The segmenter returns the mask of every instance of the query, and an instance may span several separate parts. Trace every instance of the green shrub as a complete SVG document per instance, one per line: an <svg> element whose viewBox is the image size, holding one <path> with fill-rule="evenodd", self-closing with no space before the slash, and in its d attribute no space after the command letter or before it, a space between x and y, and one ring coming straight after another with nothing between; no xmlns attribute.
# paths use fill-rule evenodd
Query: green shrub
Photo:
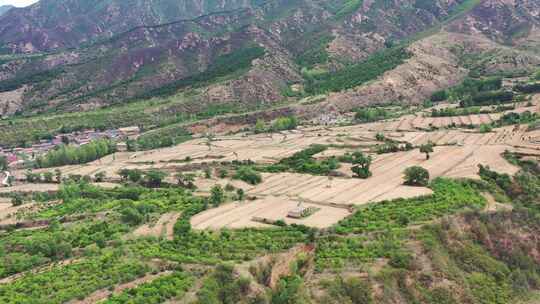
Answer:
<svg viewBox="0 0 540 304"><path fill-rule="evenodd" d="M429 99L433 102L439 102L447 100L449 97L449 95L447 91L445 90L441 90L432 94L431 98Z"/></svg>
<svg viewBox="0 0 540 304"><path fill-rule="evenodd" d="M479 132L482 133L488 133L492 131L492 129L491 125L487 124L481 124L479 128Z"/></svg>
<svg viewBox="0 0 540 304"><path fill-rule="evenodd" d="M210 203L215 206L218 206L225 202L225 194L223 188L219 185L215 185L211 190Z"/></svg>
<svg viewBox="0 0 540 304"><path fill-rule="evenodd" d="M273 122L271 127L271 131L275 132L279 131L290 130L296 129L298 125L298 121L296 117L294 116L291 116L287 117L281 117L277 119Z"/></svg>
<svg viewBox="0 0 540 304"><path fill-rule="evenodd" d="M413 166L406 169L404 173L405 173L405 183L406 185L415 186L427 186L429 182L429 172L425 169L421 167L417 166Z"/></svg>
<svg viewBox="0 0 540 304"><path fill-rule="evenodd" d="M363 153L359 151L352 153L352 159L351 161L353 165L351 169L355 175L356 177L365 179L371 176L372 174L370 170L370 166L372 162L372 160L371 156L367 156Z"/></svg>
<svg viewBox="0 0 540 304"><path fill-rule="evenodd" d="M389 261L389 265L395 268L410 269L412 268L413 260L413 256L409 253L404 252L400 251L399 251L392 253L392 254Z"/></svg>
<svg viewBox="0 0 540 304"><path fill-rule="evenodd" d="M256 185L261 183L262 181L262 177L260 173L256 171L251 167L247 166L243 166L239 168L238 168L234 176L232 177L235 179L241 180L251 185Z"/></svg>
<svg viewBox="0 0 540 304"><path fill-rule="evenodd" d="M393 69L401 64L406 60L412 56L404 47L396 47L379 51L362 62L348 66L336 72L329 72L312 75L306 75L307 81L305 91L310 94L319 94L329 92L341 91L359 86L378 77L387 71Z"/></svg>
<svg viewBox="0 0 540 304"><path fill-rule="evenodd" d="M385 119L389 117L391 115L385 109L379 108L363 108L354 111L355 113L355 120L359 121L360 122L372 122Z"/></svg>

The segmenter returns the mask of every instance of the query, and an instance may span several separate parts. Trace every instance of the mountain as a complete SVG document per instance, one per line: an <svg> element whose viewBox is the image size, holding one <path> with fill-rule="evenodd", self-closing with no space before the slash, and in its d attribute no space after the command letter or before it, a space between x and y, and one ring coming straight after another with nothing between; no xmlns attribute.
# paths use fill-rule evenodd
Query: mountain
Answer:
<svg viewBox="0 0 540 304"><path fill-rule="evenodd" d="M4 6L0 6L0 16L4 15L5 13L14 7L15 6L7 5L2 5Z"/></svg>
<svg viewBox="0 0 540 304"><path fill-rule="evenodd" d="M189 94L189 101L173 111L196 114L218 105L236 109L259 109L320 94L327 94L322 103L302 108L307 116L321 113L321 108L331 111L345 111L362 104L392 102L419 103L435 91L458 83L473 68L488 72L526 70L534 68L540 61L538 53L540 18L538 1L520 0L515 3L502 0L435 0L380 1L338 0L205 1L201 0L167 1L124 1L108 0L93 4L80 0L43 0L27 8L12 10L0 18L0 85L0 114L6 115L87 110L155 97L167 98L178 93ZM483 54L492 59L480 61L484 66L473 67L466 59Z"/></svg>

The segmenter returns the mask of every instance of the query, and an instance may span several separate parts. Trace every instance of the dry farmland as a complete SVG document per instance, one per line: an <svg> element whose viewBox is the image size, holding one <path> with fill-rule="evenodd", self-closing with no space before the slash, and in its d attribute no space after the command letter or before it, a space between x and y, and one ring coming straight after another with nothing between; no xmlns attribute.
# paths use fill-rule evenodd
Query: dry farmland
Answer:
<svg viewBox="0 0 540 304"><path fill-rule="evenodd" d="M282 218L289 223L299 223L316 227L328 227L349 214L349 207L398 198L406 198L431 194L430 188L403 186L403 173L406 168L417 165L429 170L431 177L477 178L478 164L487 165L498 172L514 174L518 169L507 162L501 155L507 150L533 156L540 155L540 131L528 130L527 126L511 126L495 129L491 132L481 133L469 128L454 128L461 126L477 125L497 120L501 114L480 114L450 117L426 117L425 113L407 115L394 120L342 127L305 127L293 131L270 134L254 134L244 133L217 137L210 142L202 138L195 139L173 147L149 151L117 153L86 165L67 166L59 168L63 174L94 175L99 172L105 172L111 188L119 181L118 170L123 169L157 169L167 171L172 175L166 180L173 183L172 173L180 171L191 171L198 175L195 183L198 188L197 194L206 195L215 184L223 186L230 184L236 188L241 188L255 201L230 203L203 213L193 218L192 225L198 229L229 227L233 228L268 226L251 219L264 218L274 221ZM349 164L341 164L339 177L320 176L292 173L263 173L263 182L255 186L227 178L203 178L202 169L209 164L239 160L250 160L258 164L271 164L316 144L329 145L329 149L315 156L319 158L338 156L357 150L369 152L382 143L375 140L377 133L381 133L388 139L417 146L430 142L437 144L429 159L417 149L411 151L381 154L373 154L372 177L365 180L352 178ZM295 220L287 218L287 212L294 208L300 201L306 206L315 206L322 209L305 219ZM0 192L13 191L54 191L58 186L51 184L19 184L12 188L0 189ZM137 233L141 235L168 234L170 218L159 219L155 226L142 228ZM516 112L537 111L535 107L517 108ZM13 174L20 179L24 178L24 170Z"/></svg>
<svg viewBox="0 0 540 304"><path fill-rule="evenodd" d="M293 219L287 217L288 212L296 207L301 202L281 197L277 197L269 196L255 201L245 202L236 202L223 205L218 208L208 210L193 217L191 221L192 225L195 229L219 229L224 227L231 228L256 227L268 227L271 225L252 220L255 218L263 218L271 221L275 221L283 219L287 224L303 224L309 226L321 228L329 227L350 214L349 209L326 206L322 206L317 204L303 203L304 207L320 208L321 209L305 219Z"/></svg>

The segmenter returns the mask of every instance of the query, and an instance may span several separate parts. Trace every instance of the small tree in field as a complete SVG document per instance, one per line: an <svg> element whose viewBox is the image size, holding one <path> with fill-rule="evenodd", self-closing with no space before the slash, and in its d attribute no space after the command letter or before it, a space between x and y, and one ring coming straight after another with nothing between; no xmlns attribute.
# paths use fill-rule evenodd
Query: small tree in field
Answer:
<svg viewBox="0 0 540 304"><path fill-rule="evenodd" d="M219 206L221 204L225 202L225 194L223 189L220 185L216 185L211 189L210 202L211 204L215 206Z"/></svg>
<svg viewBox="0 0 540 304"><path fill-rule="evenodd" d="M359 151L353 153L352 162L353 166L351 169L355 176L356 177L365 179L371 176L372 174L370 171L370 166L372 162L372 160L371 156L367 155L367 156L363 153Z"/></svg>
<svg viewBox="0 0 540 304"><path fill-rule="evenodd" d="M195 174L191 173L185 174L181 172L177 174L176 173L175 177L179 186L185 188L190 189L194 189L195 187L194 180L195 182Z"/></svg>
<svg viewBox="0 0 540 304"><path fill-rule="evenodd" d="M433 149L433 144L430 142L426 144L420 146L420 152L426 154L426 160L429 160L430 158L430 152L431 154L434 150Z"/></svg>
<svg viewBox="0 0 540 304"><path fill-rule="evenodd" d="M429 172L424 168L417 166L412 166L414 167L410 167L405 170L405 183L406 185L415 186L427 186L429 182Z"/></svg>
<svg viewBox="0 0 540 304"><path fill-rule="evenodd" d="M167 176L168 174L165 172L156 170L152 170L147 172L145 176L145 180L146 184L150 187L154 187L155 188L160 187L163 181Z"/></svg>
<svg viewBox="0 0 540 304"><path fill-rule="evenodd" d="M98 182L102 182L104 181L106 177L106 173L102 171L95 174L95 181Z"/></svg>

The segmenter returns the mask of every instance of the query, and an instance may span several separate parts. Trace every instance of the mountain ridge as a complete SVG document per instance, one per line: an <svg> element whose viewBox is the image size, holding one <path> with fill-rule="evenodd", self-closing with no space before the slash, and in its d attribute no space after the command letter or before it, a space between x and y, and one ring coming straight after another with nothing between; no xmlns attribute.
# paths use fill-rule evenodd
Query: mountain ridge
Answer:
<svg viewBox="0 0 540 304"><path fill-rule="evenodd" d="M243 7L227 11L219 11L189 19L154 25L141 25L107 38L68 49L60 48L50 53L39 53L28 55L5 55L0 58L0 110L0 114L60 112L87 110L155 96L171 96L179 92L190 91L197 106L188 112L196 113L214 105L227 105L237 108L254 109L302 99L320 71L330 74L367 60L374 54L396 46L416 35L436 36L437 32L429 33L443 24L446 32L463 34L462 39L453 34L455 47L464 48L464 53L451 60L452 64L465 68L460 58L473 53L493 51L508 53L515 41L515 54L523 54L524 63L509 63L506 70L535 65L534 40L535 27L540 24L535 15L540 6L533 1L520 0L528 12L500 0L440 0L427 6L421 1L332 1L306 0L284 1L260 1L259 6ZM460 80L446 74L452 81L437 81L422 88L416 86L423 83L422 77L433 78L430 73L421 73L418 84L410 83L413 94L403 94L400 87L391 88L387 82L374 91L360 82L353 82L361 94L354 93L354 87L330 93L326 100L331 109L347 109L364 104L365 100L378 103L397 101L409 103L418 102L433 92ZM265 48L265 55L242 65L242 70L231 70L231 75L209 75L207 69L223 56L234 56L253 46ZM472 48L466 46L483 39L496 43L488 48ZM520 27L517 36L508 17L518 24L530 22L527 32ZM443 51L426 57L436 61L445 60L437 57L447 53ZM380 70L372 76L378 78L391 71ZM493 30L482 31L488 24L498 24ZM203 82L187 85L194 79L200 79L206 73ZM527 50L520 46L523 42L534 45ZM232 3L238 5L246 3L224 1L221 6ZM40 6L32 6L24 11L34 11ZM474 27L475 33L466 31Z"/></svg>
<svg viewBox="0 0 540 304"><path fill-rule="evenodd" d="M7 12L13 8L15 7L11 5L3 5L1 6L0 7L0 16L4 15Z"/></svg>

